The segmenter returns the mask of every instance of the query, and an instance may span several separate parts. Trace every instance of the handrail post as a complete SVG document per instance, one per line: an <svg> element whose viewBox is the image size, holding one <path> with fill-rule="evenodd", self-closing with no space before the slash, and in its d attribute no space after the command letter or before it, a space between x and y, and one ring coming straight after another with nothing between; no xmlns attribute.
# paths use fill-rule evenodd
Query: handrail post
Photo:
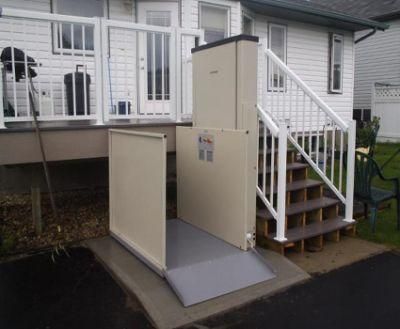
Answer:
<svg viewBox="0 0 400 329"><path fill-rule="evenodd" d="M4 67L2 63L0 63L0 129L5 129L6 127L4 121L4 108L3 87L4 89L3 82L3 77L4 71L3 73Z"/></svg>
<svg viewBox="0 0 400 329"><path fill-rule="evenodd" d="M104 85L105 85L104 81L105 77L103 73L103 67L102 40L105 36L102 33L102 27L103 25L102 18L97 17L94 26L94 53L95 59L96 93L96 125L104 125L104 118L103 114L106 106L106 104L103 104Z"/></svg>
<svg viewBox="0 0 400 329"><path fill-rule="evenodd" d="M275 240L282 242L287 240L285 236L286 224L286 177L287 155L287 135L288 129L286 123L280 121L279 126L278 156L278 166L277 207L277 227Z"/></svg>
<svg viewBox="0 0 400 329"><path fill-rule="evenodd" d="M344 221L351 223L354 222L353 215L354 190L354 180L355 158L355 151L356 129L356 123L353 119L349 121L348 136L347 164L346 187L346 195L345 212L345 216Z"/></svg>

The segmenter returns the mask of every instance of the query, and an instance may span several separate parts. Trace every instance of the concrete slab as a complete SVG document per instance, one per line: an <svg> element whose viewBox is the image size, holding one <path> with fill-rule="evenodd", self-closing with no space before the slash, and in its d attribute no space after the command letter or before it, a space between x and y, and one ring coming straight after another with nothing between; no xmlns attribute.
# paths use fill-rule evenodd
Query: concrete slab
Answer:
<svg viewBox="0 0 400 329"><path fill-rule="evenodd" d="M211 316L245 304L261 297L273 294L294 284L301 282L310 278L308 274L290 261L278 254L267 250L260 249L259 252L276 272L276 278L240 290L190 307L183 307L167 282L156 274L113 239L108 237L86 241L86 245L91 249L120 283L130 292L135 295L142 304L151 319L158 328L163 329L176 328Z"/></svg>
<svg viewBox="0 0 400 329"><path fill-rule="evenodd" d="M311 274L325 273L338 268L349 265L353 263L370 257L388 251L388 248L382 245L356 238L343 236L339 243L331 242L325 242L323 251L315 252L304 252L304 254L296 253L288 253L287 256L291 261L308 273Z"/></svg>

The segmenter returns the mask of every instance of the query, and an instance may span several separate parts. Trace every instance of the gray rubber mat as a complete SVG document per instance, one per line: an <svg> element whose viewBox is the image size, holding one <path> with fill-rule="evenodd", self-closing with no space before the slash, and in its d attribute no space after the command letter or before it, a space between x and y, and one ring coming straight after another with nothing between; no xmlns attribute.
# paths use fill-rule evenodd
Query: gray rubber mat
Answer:
<svg viewBox="0 0 400 329"><path fill-rule="evenodd" d="M254 250L243 251L181 220L175 219L167 221L167 265L166 278L184 306L189 306L250 286L276 277L272 270Z"/></svg>

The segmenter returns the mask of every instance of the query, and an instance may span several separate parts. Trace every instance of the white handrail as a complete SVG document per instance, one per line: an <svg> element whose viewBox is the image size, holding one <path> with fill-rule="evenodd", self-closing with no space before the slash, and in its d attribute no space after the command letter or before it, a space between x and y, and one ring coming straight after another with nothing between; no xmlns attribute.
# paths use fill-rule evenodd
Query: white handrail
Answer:
<svg viewBox="0 0 400 329"><path fill-rule="evenodd" d="M312 99L314 103L318 105L339 127L346 131L349 127L345 121L341 118L310 88L303 82L303 80L298 77L296 73L295 73L276 56L273 51L267 48L265 52L268 57L273 60L274 63L278 65L279 69L288 75L296 84L302 88L305 93Z"/></svg>
<svg viewBox="0 0 400 329"><path fill-rule="evenodd" d="M278 137L279 135L279 127L276 125L271 116L268 116L266 111L259 105L257 103L257 108L258 114L259 116L262 120L267 126L268 128L275 137Z"/></svg>
<svg viewBox="0 0 400 329"><path fill-rule="evenodd" d="M276 235L275 240L282 242L287 240L286 235L286 177L287 155L287 143L288 131L285 122L279 122L279 127L274 121L271 115L259 105L257 105L258 118L263 125L262 146L259 150L262 150L262 182L257 184L256 190L257 194L268 210L276 221ZM271 133L270 161L267 165L267 133ZM277 154L278 158L275 162L275 139L278 138ZM269 186L267 186L267 172L269 170L270 174ZM276 187L274 182L276 173L278 174ZM274 203L274 192L277 196L276 206ZM260 172L258 167L258 172Z"/></svg>
<svg viewBox="0 0 400 329"><path fill-rule="evenodd" d="M345 205L345 221L352 222L354 185L354 160L356 127L354 121L345 121L332 109L298 76L269 49L264 49L265 60L268 61L267 80L266 88L262 90L265 95L265 105L270 111L260 111L260 118L264 114L263 122L273 129L272 123L283 120L288 122L287 138L325 183ZM347 154L347 165L346 180L343 179L344 167L343 163L345 151ZM280 137L285 127L279 125L279 133ZM279 164L279 173L283 164ZM341 188L345 182L345 189ZM284 138L279 137L279 142ZM277 216L281 213L278 209ZM319 142L323 139L323 145Z"/></svg>
<svg viewBox="0 0 400 329"><path fill-rule="evenodd" d="M18 18L30 20L39 20L49 22L70 23L90 25L94 25L96 22L96 18L65 15L35 11L24 10L5 7L1 7L1 16L11 18Z"/></svg>

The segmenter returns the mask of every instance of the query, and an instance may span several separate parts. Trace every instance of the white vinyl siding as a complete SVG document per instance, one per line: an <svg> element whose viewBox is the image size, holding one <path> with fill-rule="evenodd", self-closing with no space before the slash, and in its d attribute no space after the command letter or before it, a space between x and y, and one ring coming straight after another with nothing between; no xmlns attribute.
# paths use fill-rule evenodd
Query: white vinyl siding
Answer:
<svg viewBox="0 0 400 329"><path fill-rule="evenodd" d="M378 32L374 35L356 44L355 73L354 109L371 109L371 95L373 84L377 82L381 83L400 84L400 19L397 20L386 22L390 25L389 29L383 32ZM370 32L370 30L356 33L356 39Z"/></svg>
<svg viewBox="0 0 400 329"><path fill-rule="evenodd" d="M336 31L329 28L315 25L279 19L257 15L255 22L255 35L259 36L261 42L268 39L268 27L269 23L281 24L287 26L287 65L315 92L336 112L344 119L348 120L352 118L353 98L353 87L354 77L353 73L354 63L354 38L352 32L340 30ZM329 35L334 32L344 35L343 90L343 94L332 94L328 93L329 81ZM259 63L259 70L258 87L262 85L263 68L262 63L262 53L260 50ZM261 90L258 90L258 100L261 104Z"/></svg>

